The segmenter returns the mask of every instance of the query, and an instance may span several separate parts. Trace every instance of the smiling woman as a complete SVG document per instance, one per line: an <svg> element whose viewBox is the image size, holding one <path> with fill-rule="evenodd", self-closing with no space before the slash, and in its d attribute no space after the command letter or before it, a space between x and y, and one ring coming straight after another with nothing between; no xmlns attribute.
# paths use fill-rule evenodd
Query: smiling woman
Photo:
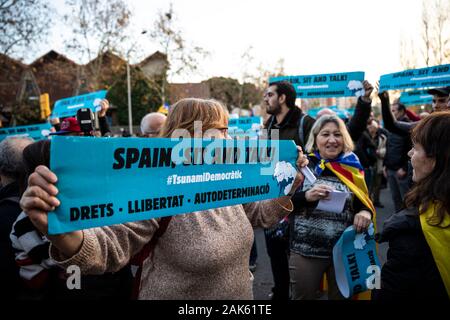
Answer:
<svg viewBox="0 0 450 320"><path fill-rule="evenodd" d="M336 284L332 259L332 249L346 228L353 224L358 233L368 228L375 210L369 197L362 169L358 159L352 152L354 145L345 125L336 115L324 115L317 120L312 129L306 146L309 156L311 169L315 172L317 179L313 184L305 184L303 190L295 194L293 198L295 217L294 215L293 239L291 243L291 259L290 263L294 268L290 276L295 282L293 289L293 299L314 299L319 288L322 276L326 271L329 288L328 299L343 299ZM342 211L337 213L316 209L320 200L327 199L333 190L350 193Z"/></svg>
<svg viewBox="0 0 450 320"><path fill-rule="evenodd" d="M332 160L338 157L342 152L346 153L351 152L354 148L353 142L343 121L334 115L329 115L320 117L319 124L314 126L307 142L306 149L309 152L318 151L323 159Z"/></svg>

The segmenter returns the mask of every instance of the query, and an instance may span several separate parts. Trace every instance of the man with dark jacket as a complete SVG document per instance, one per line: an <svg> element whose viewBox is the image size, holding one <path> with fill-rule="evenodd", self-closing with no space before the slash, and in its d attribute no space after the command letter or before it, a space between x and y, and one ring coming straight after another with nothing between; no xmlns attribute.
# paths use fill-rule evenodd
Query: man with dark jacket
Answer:
<svg viewBox="0 0 450 320"><path fill-rule="evenodd" d="M313 118L305 114L300 108L295 105L296 95L294 87L287 81L271 82L264 94L264 101L266 105L267 113L271 115L265 124L265 128L269 139L292 140L298 145L304 148L308 139L311 130L315 122ZM272 300L289 300L289 284L290 280L289 271L289 254L290 250L289 235L289 225L287 219L283 219L278 225L273 228L265 230L266 245L268 254L270 258L274 283ZM347 126L350 134L353 140L357 141L364 131L371 112L371 102L370 95L373 89L372 85L368 81L364 81L363 84L365 91L365 95L359 98L355 110L354 116Z"/></svg>
<svg viewBox="0 0 450 320"><path fill-rule="evenodd" d="M383 91L378 94L381 102L381 106L383 121L385 129L394 134L397 134L402 136L409 135L411 131L420 121L399 121L393 113L391 107L390 102L389 95L387 91ZM427 92L433 96L432 100L432 104L433 112L444 111L450 111L450 85L449 87L445 87L429 89ZM408 163L408 185L411 186L412 184L412 169L410 163Z"/></svg>
<svg viewBox="0 0 450 320"><path fill-rule="evenodd" d="M0 282L2 286L1 294L1 298L12 299L16 299L20 286L19 270L15 262L15 257L10 238L10 233L14 222L22 210L19 205L19 199L20 195L19 186L19 180L24 174L24 168L22 158L22 152L25 147L34 141L32 139L20 137L13 137L4 139L0 144L0 177L1 181L0 194Z"/></svg>
<svg viewBox="0 0 450 320"><path fill-rule="evenodd" d="M379 93L379 95L381 102L383 120L386 130L390 131L394 133L403 134L409 134L412 129L417 125L419 121L401 121L391 112L388 92L384 91ZM432 102L432 106L433 112L443 111L450 110L450 87L444 87L440 88L429 89L426 93L433 95Z"/></svg>
<svg viewBox="0 0 450 320"><path fill-rule="evenodd" d="M376 150L377 148L375 144L374 144L368 131L366 129L362 134L359 140L357 141L354 152L358 157L360 161L361 165L364 169L364 174L366 183L368 188L370 189L374 176L373 169L376 163L377 158L376 157Z"/></svg>
<svg viewBox="0 0 450 320"><path fill-rule="evenodd" d="M265 125L269 139L289 140L293 140L297 145L304 146L311 129L315 121L313 118L303 113L303 111L295 105L296 95L295 89L289 82L283 81L270 84L264 95L264 100L266 104L267 113L271 115ZM272 300L289 300L289 284L290 280L289 271L289 253L290 249L288 228L289 229L288 219L283 219L277 226L265 230L265 235L267 251L270 259L274 283Z"/></svg>
<svg viewBox="0 0 450 320"><path fill-rule="evenodd" d="M405 193L409 190L408 173L408 160L409 162L408 152L411 148L411 143L409 133L396 133L388 130L388 136L386 150L386 155L384 160L385 172L396 211L397 213L402 207ZM405 113L406 109L404 105L400 103L396 103L391 106L392 113L397 120L407 124L409 120Z"/></svg>

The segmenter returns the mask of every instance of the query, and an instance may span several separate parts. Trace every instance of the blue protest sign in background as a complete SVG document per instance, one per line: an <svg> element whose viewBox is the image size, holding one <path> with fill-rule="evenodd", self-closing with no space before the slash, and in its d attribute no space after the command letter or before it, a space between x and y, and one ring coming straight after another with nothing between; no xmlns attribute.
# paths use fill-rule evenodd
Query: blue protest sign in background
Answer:
<svg viewBox="0 0 450 320"><path fill-rule="evenodd" d="M428 94L426 90L413 90L409 91L403 91L400 97L400 102L405 105L416 105L431 104L432 102L432 95Z"/></svg>
<svg viewBox="0 0 450 320"><path fill-rule="evenodd" d="M123 138L105 139L85 137L69 137L57 136L52 139L51 148L51 169L58 177L57 187L59 191L58 198L62 203L55 211L49 213L49 234L55 234L82 229L185 213L278 197L289 192L296 174L295 164L297 151L294 141L243 140L214 140L184 139L180 142L159 138Z"/></svg>
<svg viewBox="0 0 450 320"><path fill-rule="evenodd" d="M228 125L228 132L231 137L236 138L244 138L248 137L253 139L258 137L259 132L262 127L263 121L261 117L244 117L240 118L230 118Z"/></svg>
<svg viewBox="0 0 450 320"><path fill-rule="evenodd" d="M76 96L59 100L55 102L54 108L50 117L55 118L57 117L62 118L76 115L77 111L82 108L88 108L95 112L100 110L100 101L106 97L107 92L108 91L104 90L99 91L83 95Z"/></svg>
<svg viewBox="0 0 450 320"><path fill-rule="evenodd" d="M37 124L26 126L21 126L4 128L0 128L0 142L4 139L9 136L19 136L30 137L36 141L47 138L50 132L51 127L52 127L50 123L43 123L41 124Z"/></svg>
<svg viewBox="0 0 450 320"><path fill-rule="evenodd" d="M364 94L364 90L362 82L364 81L364 72L349 72L347 73L337 73L331 74L309 75L289 76L277 77L273 77L269 79L269 83L280 81L289 81L294 87L297 94L297 98L316 98L337 97L354 96L358 97Z"/></svg>
<svg viewBox="0 0 450 320"><path fill-rule="evenodd" d="M409 88L415 88L417 89L431 87L439 87L450 86L450 65L449 64L419 69L412 69L380 76L379 89L380 92L390 90L401 90Z"/></svg>
<svg viewBox="0 0 450 320"><path fill-rule="evenodd" d="M337 284L343 296L347 298L357 294L368 290L368 282L373 284L371 277L380 276L380 263L377 255L373 224L372 223L368 230L362 233L356 233L353 226L348 227L343 233L341 237L333 248L333 260ZM371 270L370 266L374 266L378 272L374 274Z"/></svg>
<svg viewBox="0 0 450 320"><path fill-rule="evenodd" d="M330 106L326 107L321 107L312 109L308 109L307 114L312 117L315 118L317 117L318 112L324 109L325 108L327 108L335 112L341 119L345 119L349 118L349 116L353 114L354 110L349 110L339 109L338 106Z"/></svg>

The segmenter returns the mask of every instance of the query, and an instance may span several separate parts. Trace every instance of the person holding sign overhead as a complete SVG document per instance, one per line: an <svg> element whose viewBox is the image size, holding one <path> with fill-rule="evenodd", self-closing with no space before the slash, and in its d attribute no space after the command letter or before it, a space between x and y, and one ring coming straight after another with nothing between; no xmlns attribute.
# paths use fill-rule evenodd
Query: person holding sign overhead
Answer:
<svg viewBox="0 0 450 320"><path fill-rule="evenodd" d="M153 243L150 257L143 261L138 299L252 299L252 277L248 267L249 256L253 240L252 226L267 227L275 223L292 211L293 207L289 194L276 199L176 215L169 218L159 218L79 231L48 237L52 243L50 250L52 258L61 266L78 265L84 274L99 274L120 270L149 243ZM223 139L227 137L228 115L225 108L218 101L197 99L183 99L173 105L170 110L161 134L162 137L171 137L177 134L177 129L183 129L195 137L200 137L208 130L210 136ZM30 177L28 185L20 204L35 226L47 235L48 225L47 213L60 204L57 198L58 191L55 186L58 177L46 167L40 165ZM297 166L305 166L308 162L300 150ZM293 184L292 191L302 182L303 176L298 172ZM202 121L202 132L194 131L194 121Z"/></svg>
<svg viewBox="0 0 450 320"><path fill-rule="evenodd" d="M381 289L374 292L373 300L397 300L401 299L416 300L448 300L450 296L450 183L450 137L447 132L450 125L450 112L437 112L421 120L412 133L413 147L409 153L413 170L413 186L406 196L405 200L406 208L390 217L384 224L383 231L375 236L378 242L389 242L389 248L387 254L387 260L381 271Z"/></svg>
<svg viewBox="0 0 450 320"><path fill-rule="evenodd" d="M291 253L290 263L293 267L290 278L294 280L293 295L293 300L308 300L315 299L319 290L322 276L326 271L328 283L328 299L343 299L335 281L332 252L334 246L348 226L353 225L357 232L361 232L369 227L375 214L375 210L369 196L362 168L356 155L352 152L354 145L343 121L335 115L324 115L314 124L306 146L311 168L314 174L292 198L295 213L292 224Z"/></svg>
<svg viewBox="0 0 450 320"><path fill-rule="evenodd" d="M111 132L110 127L107 120L106 115L109 108L109 101L106 99L102 99L99 104L100 108L97 114L100 132L96 131L94 128L94 121L92 112L86 108L81 110L83 111L78 110L76 116L67 117L63 119L61 123L59 122L59 118L52 118L51 121L52 125L56 128L56 132L53 132L49 135L62 135L81 136L85 135L94 136L111 136ZM87 133L87 130L83 130L86 126L86 125L91 127ZM80 123L84 123L83 128L80 125ZM79 119L79 115L83 117L82 119Z"/></svg>
<svg viewBox="0 0 450 320"><path fill-rule="evenodd" d="M410 122L398 121L395 116L391 111L390 106L389 95L387 91L380 91L379 96L381 102L383 121L386 129L397 134L409 134L412 129L421 121ZM432 112L445 111L450 111L450 87L441 87L427 90L427 92L433 96L432 101Z"/></svg>

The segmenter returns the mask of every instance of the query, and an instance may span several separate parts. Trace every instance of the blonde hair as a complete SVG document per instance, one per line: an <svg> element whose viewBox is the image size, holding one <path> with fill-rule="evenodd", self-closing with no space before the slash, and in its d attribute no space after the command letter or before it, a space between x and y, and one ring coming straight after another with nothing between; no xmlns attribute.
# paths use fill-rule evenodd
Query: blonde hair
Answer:
<svg viewBox="0 0 450 320"><path fill-rule="evenodd" d="M305 148L308 153L315 151L317 149L316 140L319 133L326 124L330 123L335 123L339 130L342 135L343 141L343 153L349 152L354 150L354 144L345 124L338 116L334 115L323 115L315 122L312 128L306 144Z"/></svg>
<svg viewBox="0 0 450 320"><path fill-rule="evenodd" d="M214 129L219 127L228 126L228 112L224 105L217 101L212 99L204 100L206 99L187 98L180 100L171 106L165 123L160 134L161 137L171 137L173 132L177 129L186 129L191 135L195 136L197 132L194 132L194 121L202 121L202 130L203 132L209 129Z"/></svg>

